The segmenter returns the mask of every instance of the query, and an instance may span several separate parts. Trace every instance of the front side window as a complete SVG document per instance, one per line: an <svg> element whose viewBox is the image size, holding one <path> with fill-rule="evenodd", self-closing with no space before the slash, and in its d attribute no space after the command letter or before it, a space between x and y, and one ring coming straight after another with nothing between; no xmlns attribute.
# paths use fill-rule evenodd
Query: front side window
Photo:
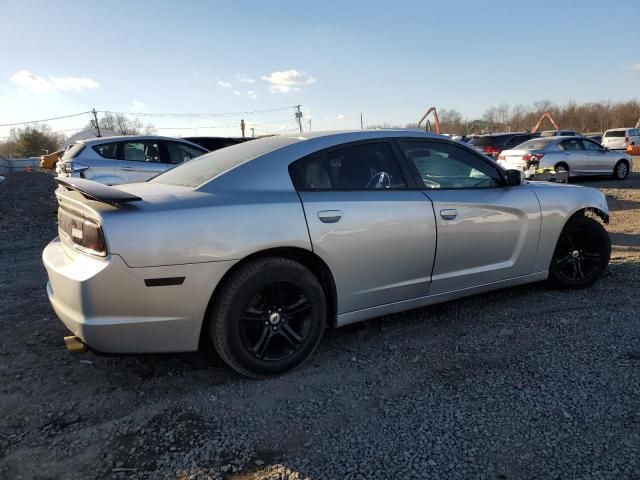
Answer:
<svg viewBox="0 0 640 480"><path fill-rule="evenodd" d="M390 145L384 142L361 144L333 150L316 155L298 165L294 165L293 171L296 187L302 190L360 190L393 189L405 188L406 184Z"/></svg>
<svg viewBox="0 0 640 480"><path fill-rule="evenodd" d="M489 163L463 148L447 143L423 141L400 141L401 148L406 156L416 167L423 181L426 188L437 189L483 188L494 187L502 185L502 179L496 168Z"/></svg>
<svg viewBox="0 0 640 480"><path fill-rule="evenodd" d="M117 145L116 141L111 143L97 145L93 146L94 151L99 154L102 158L111 159L116 159L116 152L118 143Z"/></svg>
<svg viewBox="0 0 640 480"><path fill-rule="evenodd" d="M127 161L145 162L154 163L162 163L160 152L160 142L156 141L139 141L137 142L123 142L121 153L119 159Z"/></svg>
<svg viewBox="0 0 640 480"><path fill-rule="evenodd" d="M595 142L587 140L582 140L582 143L586 151L595 151L600 152L602 149L600 145Z"/></svg>
<svg viewBox="0 0 640 480"><path fill-rule="evenodd" d="M584 150L582 143L579 139L572 139L568 140L565 140L560 143L558 148L561 150L568 151L577 151Z"/></svg>
<svg viewBox="0 0 640 480"><path fill-rule="evenodd" d="M166 143L168 151L170 163L173 164L180 164L202 155L206 152L185 144L170 141Z"/></svg>

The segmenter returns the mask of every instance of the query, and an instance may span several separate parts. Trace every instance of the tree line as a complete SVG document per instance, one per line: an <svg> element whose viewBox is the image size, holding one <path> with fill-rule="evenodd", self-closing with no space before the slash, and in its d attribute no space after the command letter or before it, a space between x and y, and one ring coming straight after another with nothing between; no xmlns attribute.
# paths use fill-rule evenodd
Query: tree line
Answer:
<svg viewBox="0 0 640 480"><path fill-rule="evenodd" d="M512 107L505 103L488 108L480 118L466 118L456 109L438 108L441 131L445 133L462 135L514 131L531 131L543 113L549 111L561 129L567 129L585 133L601 133L610 128L627 127L634 127L640 118L640 101L634 100L623 102L613 102L609 101L577 103L572 101L562 105L555 104L548 100L542 100L529 105L517 105ZM381 124L369 126L366 128L417 128L417 123L410 123L403 126L399 125ZM543 120L540 129L552 129L553 127L548 120ZM430 121L433 128L433 116Z"/></svg>
<svg viewBox="0 0 640 480"><path fill-rule="evenodd" d="M49 124L37 124L37 123L11 129L8 136L4 141L0 141L0 156L8 158L18 158L39 156L43 154L58 151L67 140L67 136L62 133L53 131ZM155 128L151 123L143 124L139 118L131 119L123 114L106 113L99 118L98 123L101 131L107 131L122 135L155 134ZM85 129L93 129L97 135L97 130L93 120L86 124Z"/></svg>

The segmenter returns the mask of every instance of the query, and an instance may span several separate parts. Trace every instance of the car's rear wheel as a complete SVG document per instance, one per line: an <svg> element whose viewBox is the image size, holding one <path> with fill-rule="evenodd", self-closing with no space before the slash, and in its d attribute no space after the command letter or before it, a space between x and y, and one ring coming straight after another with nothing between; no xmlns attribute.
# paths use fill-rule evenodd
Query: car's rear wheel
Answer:
<svg viewBox="0 0 640 480"><path fill-rule="evenodd" d="M564 289L578 289L590 286L601 276L608 266L611 250L611 245L608 233L599 222L589 217L577 216L569 221L561 233L549 269L549 281L553 286Z"/></svg>
<svg viewBox="0 0 640 480"><path fill-rule="evenodd" d="M619 180L623 180L628 176L629 172L629 165L625 160L621 160L619 161L618 161L614 168L613 175L614 178Z"/></svg>
<svg viewBox="0 0 640 480"><path fill-rule="evenodd" d="M563 162L560 162L554 166L554 170L557 172L566 172L567 174L567 178L566 183L570 182L569 181L569 165Z"/></svg>
<svg viewBox="0 0 640 480"><path fill-rule="evenodd" d="M310 356L319 344L326 324L327 307L323 288L313 273L304 266L292 260L276 257L270 257L251 261L233 273L215 299L211 322L211 335L213 344L220 357L230 366L241 374L256 378L261 378L279 374L296 367Z"/></svg>

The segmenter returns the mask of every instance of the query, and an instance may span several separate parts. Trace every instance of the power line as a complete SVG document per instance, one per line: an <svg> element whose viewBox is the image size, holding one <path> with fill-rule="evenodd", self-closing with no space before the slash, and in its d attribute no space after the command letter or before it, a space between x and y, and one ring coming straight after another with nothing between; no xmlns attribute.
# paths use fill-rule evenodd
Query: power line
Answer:
<svg viewBox="0 0 640 480"><path fill-rule="evenodd" d="M212 113L154 113L132 112L120 112L105 110L98 111L99 113L110 114L116 114L145 117L211 117L234 116L246 115L263 114L289 110L298 108L298 106L291 106L287 107L284 107L272 109L258 110L238 112Z"/></svg>
<svg viewBox="0 0 640 480"><path fill-rule="evenodd" d="M51 121L69 118L75 117L91 113L88 111L84 112L62 116L44 119L27 121L10 123L4 124L0 124L0 127L6 127L29 124L46 122Z"/></svg>

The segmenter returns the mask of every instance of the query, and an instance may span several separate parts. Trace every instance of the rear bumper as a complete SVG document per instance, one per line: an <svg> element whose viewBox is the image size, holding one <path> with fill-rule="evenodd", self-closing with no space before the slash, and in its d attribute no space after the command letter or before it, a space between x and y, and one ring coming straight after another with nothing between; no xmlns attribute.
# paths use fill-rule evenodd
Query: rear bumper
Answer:
<svg viewBox="0 0 640 480"><path fill-rule="evenodd" d="M231 261L130 269L119 255L113 255L104 259L69 251L56 238L43 251L43 261L48 274L47 295L58 317L71 332L93 349L107 353L139 353L193 351L198 348L201 327L208 303L215 287L222 277L235 262ZM179 285L146 286L164 282L144 282L151 279L181 278L185 280Z"/></svg>

